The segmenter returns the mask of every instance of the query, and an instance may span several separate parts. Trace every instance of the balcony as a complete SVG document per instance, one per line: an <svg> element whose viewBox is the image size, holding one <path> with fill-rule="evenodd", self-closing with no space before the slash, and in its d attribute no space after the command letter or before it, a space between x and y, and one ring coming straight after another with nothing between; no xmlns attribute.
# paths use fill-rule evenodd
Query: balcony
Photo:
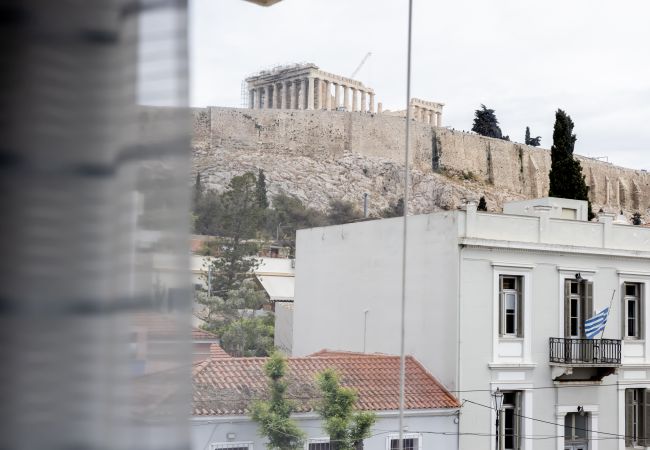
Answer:
<svg viewBox="0 0 650 450"><path fill-rule="evenodd" d="M614 373L621 364L621 340L611 339L553 338L549 338L549 362L554 368L552 377L556 381L600 381L603 377Z"/></svg>

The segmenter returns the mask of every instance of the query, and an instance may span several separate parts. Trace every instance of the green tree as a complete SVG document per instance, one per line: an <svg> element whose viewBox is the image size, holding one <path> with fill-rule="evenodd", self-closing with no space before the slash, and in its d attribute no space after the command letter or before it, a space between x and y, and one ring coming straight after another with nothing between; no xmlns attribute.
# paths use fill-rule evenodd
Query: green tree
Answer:
<svg viewBox="0 0 650 450"><path fill-rule="evenodd" d="M585 181L585 177L582 173L582 168L580 162L574 158L573 153L576 140L576 136L573 132L574 124L571 118L563 110L557 109L553 135L553 144L551 148L551 169L549 173L549 179L550 185L549 192L549 196L569 199L584 200L588 202L588 217L590 221L594 216L588 196L588 187Z"/></svg>
<svg viewBox="0 0 650 450"><path fill-rule="evenodd" d="M538 137L531 138L530 129L527 125L525 133L525 144L528 145L536 147L540 145L541 141L541 136L536 136Z"/></svg>
<svg viewBox="0 0 650 450"><path fill-rule="evenodd" d="M194 226L194 232L198 234L211 235L218 235L220 230L220 221L223 209L220 194L213 190L203 191L200 195L195 196L196 201L193 212Z"/></svg>
<svg viewBox="0 0 650 450"><path fill-rule="evenodd" d="M343 200L331 200L329 206L327 218L329 224L332 225L349 223L363 218L362 212L351 202Z"/></svg>
<svg viewBox="0 0 650 450"><path fill-rule="evenodd" d="M216 295L214 291L210 292L196 292L196 302L203 307L194 313L198 318L205 322L203 328L216 334L221 337L229 325L235 322L241 321L255 317L255 311L261 309L266 302L266 297L264 293L258 289L255 281L249 278L242 278L242 280L234 285L232 289L224 293L220 293Z"/></svg>
<svg viewBox="0 0 650 450"><path fill-rule="evenodd" d="M376 415L371 412L357 412L354 407L357 399L356 392L352 389L340 386L340 379L337 373L331 369L327 369L318 375L317 382L322 395L322 399L318 407L318 411L324 421L324 430L329 434L331 450L358 450L363 448L363 440L370 436L371 429L376 420Z"/></svg>
<svg viewBox="0 0 650 450"><path fill-rule="evenodd" d="M387 218L398 217L403 216L404 212L404 202L403 198L399 198L395 203L391 202L388 207L382 210L379 215L383 218Z"/></svg>
<svg viewBox="0 0 650 450"><path fill-rule="evenodd" d="M494 111L493 109L489 109L483 104L481 104L481 108L476 110L472 130L477 133L484 136L502 139L504 138Z"/></svg>
<svg viewBox="0 0 650 450"><path fill-rule="evenodd" d="M267 356L272 353L274 346L274 319L272 313L268 313L261 317L244 317L234 321L225 326L221 335L220 342L223 349L232 356L237 357L256 357Z"/></svg>
<svg viewBox="0 0 650 450"><path fill-rule="evenodd" d="M479 211L487 211L487 204L486 200L484 196L481 196L478 204L477 209Z"/></svg>
<svg viewBox="0 0 650 450"><path fill-rule="evenodd" d="M308 228L327 225L327 221L326 216L318 210L307 207L297 198L283 193L273 196L272 207L268 212L266 224L266 230L269 235L276 237L277 240L293 249L295 248L295 234L298 229Z"/></svg>
<svg viewBox="0 0 650 450"><path fill-rule="evenodd" d="M242 239L255 237L262 220L262 211L259 206L257 192L257 178L253 173L248 172L240 176L233 177L229 183L225 192L221 195L222 211L221 225L222 229L220 235L229 237L236 244Z"/></svg>
<svg viewBox="0 0 650 450"><path fill-rule="evenodd" d="M304 445L305 435L298 427L296 423L291 417L291 413L295 411L294 405L286 398L287 384L285 380L287 361L278 353L274 353L264 367L268 380L270 395L268 400L254 402L251 407L252 419L260 426L260 435L268 439L268 448L272 450L299 450Z"/></svg>
<svg viewBox="0 0 650 450"><path fill-rule="evenodd" d="M257 206L262 209L268 209L269 203L267 196L266 178L263 170L259 168L256 184L256 194Z"/></svg>

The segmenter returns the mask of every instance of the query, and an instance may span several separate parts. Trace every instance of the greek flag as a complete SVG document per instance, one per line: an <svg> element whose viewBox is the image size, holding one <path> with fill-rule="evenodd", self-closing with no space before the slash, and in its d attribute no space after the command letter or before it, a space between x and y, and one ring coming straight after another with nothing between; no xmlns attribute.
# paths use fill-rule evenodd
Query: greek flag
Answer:
<svg viewBox="0 0 650 450"><path fill-rule="evenodd" d="M585 334L587 338L592 339L597 335L603 331L606 325L607 320L609 311L609 307L607 307L602 310L589 319L585 320Z"/></svg>

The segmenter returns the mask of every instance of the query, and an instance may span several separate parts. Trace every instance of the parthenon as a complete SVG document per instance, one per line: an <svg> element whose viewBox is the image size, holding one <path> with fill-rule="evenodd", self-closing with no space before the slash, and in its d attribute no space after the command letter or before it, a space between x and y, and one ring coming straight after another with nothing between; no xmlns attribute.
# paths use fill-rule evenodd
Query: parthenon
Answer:
<svg viewBox="0 0 650 450"><path fill-rule="evenodd" d="M246 79L249 91L249 108L256 109L342 110L375 113L375 94L373 89L366 87L359 81L337 75L320 70L315 64L307 63L276 67L271 70L260 72Z"/></svg>
<svg viewBox="0 0 650 450"><path fill-rule="evenodd" d="M245 79L248 89L248 107L252 109L282 109L343 111L369 113L375 113L375 94L373 89L356 80L320 70L318 66L312 63L302 63L275 67L269 70L263 70ZM445 104L412 98L410 103L412 110L412 120L442 127L442 109ZM384 112L389 115L406 117L406 110ZM377 113L382 113L381 103L378 103Z"/></svg>

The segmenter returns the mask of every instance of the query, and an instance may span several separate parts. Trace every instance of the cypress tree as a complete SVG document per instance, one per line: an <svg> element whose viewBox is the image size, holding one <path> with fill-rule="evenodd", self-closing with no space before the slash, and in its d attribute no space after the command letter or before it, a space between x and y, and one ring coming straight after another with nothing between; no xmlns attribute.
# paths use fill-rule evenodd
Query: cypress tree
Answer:
<svg viewBox="0 0 650 450"><path fill-rule="evenodd" d="M477 209L479 211L487 211L487 205L486 200L484 196L481 196L478 204Z"/></svg>
<svg viewBox="0 0 650 450"><path fill-rule="evenodd" d="M257 205L260 209L264 209L268 208L269 204L267 196L267 191L264 171L261 169L259 169L258 175L256 183L256 193Z"/></svg>
<svg viewBox="0 0 650 450"><path fill-rule="evenodd" d="M576 140L576 136L573 132L574 124L571 118L563 110L558 109L556 113L556 118L553 135L553 144L551 148L551 169L549 173L549 179L550 185L549 192L549 196L569 199L584 200L588 202L588 215L590 221L594 216L591 207L591 203L588 198L588 188L585 181L585 177L582 173L582 168L580 162L574 158L573 153Z"/></svg>

